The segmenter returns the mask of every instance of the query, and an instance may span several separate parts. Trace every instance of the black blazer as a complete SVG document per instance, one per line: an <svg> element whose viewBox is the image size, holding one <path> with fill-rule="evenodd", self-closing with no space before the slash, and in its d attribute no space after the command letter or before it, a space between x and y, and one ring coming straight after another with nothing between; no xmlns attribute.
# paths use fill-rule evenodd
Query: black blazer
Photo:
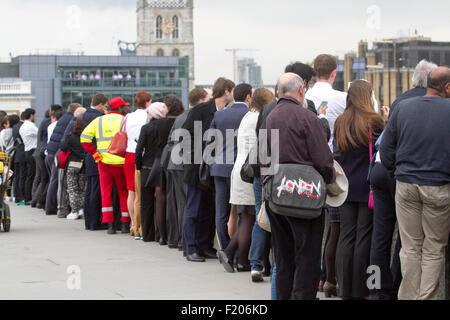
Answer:
<svg viewBox="0 0 450 320"><path fill-rule="evenodd" d="M25 157L24 144L20 135L20 129L24 122L22 121L21 121L12 127L12 133L14 141L15 150L14 159L14 163L22 162L26 161Z"/></svg>
<svg viewBox="0 0 450 320"><path fill-rule="evenodd" d="M191 109L185 122L182 128L187 130L189 132L192 139L191 142L191 152L190 156L191 160L191 164L185 164L184 178L184 182L189 185L198 186L200 181L199 180L199 176L200 164L194 164L194 122L201 122L202 128L202 140L205 133L210 127L215 114L217 111L217 109L214 98L208 102L199 105ZM206 142L202 141L202 152L205 150Z"/></svg>

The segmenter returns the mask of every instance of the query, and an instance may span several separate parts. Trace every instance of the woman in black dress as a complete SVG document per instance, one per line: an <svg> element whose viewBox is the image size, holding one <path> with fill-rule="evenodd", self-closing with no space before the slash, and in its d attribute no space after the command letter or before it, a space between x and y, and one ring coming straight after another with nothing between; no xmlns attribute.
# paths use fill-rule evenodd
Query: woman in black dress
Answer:
<svg viewBox="0 0 450 320"><path fill-rule="evenodd" d="M166 173L160 164L162 152L167 143L170 132L177 116L184 112L183 102L174 95L167 95L163 103L155 103L150 106L148 110L149 118L150 122L142 128L136 151L136 166L137 170L141 170L141 213L143 238L144 242L159 241L160 245L167 245L166 210ZM156 216L156 223L159 233L159 239L156 239L155 224L154 223Z"/></svg>

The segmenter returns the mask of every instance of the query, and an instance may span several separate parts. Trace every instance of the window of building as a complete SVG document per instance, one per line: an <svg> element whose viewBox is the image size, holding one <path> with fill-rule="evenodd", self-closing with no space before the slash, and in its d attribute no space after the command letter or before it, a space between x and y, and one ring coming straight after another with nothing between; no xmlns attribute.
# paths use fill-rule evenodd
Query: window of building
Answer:
<svg viewBox="0 0 450 320"><path fill-rule="evenodd" d="M162 31L162 26L163 18L160 16L159 15L156 19L156 38L158 39L162 39L163 32Z"/></svg>
<svg viewBox="0 0 450 320"><path fill-rule="evenodd" d="M157 54L155 55L160 56L164 56L164 50L160 48L160 49L157 50Z"/></svg>
<svg viewBox="0 0 450 320"><path fill-rule="evenodd" d="M441 62L441 53L439 52L432 52L431 55L431 61L436 64L439 65L443 64Z"/></svg>
<svg viewBox="0 0 450 320"><path fill-rule="evenodd" d="M174 17L173 15L172 21L174 29L173 33L172 34L173 39L178 39L179 37L179 19L177 15L175 15Z"/></svg>
<svg viewBox="0 0 450 320"><path fill-rule="evenodd" d="M179 50L175 48L174 50L173 48L172 56L176 56L176 57L180 56L180 51Z"/></svg>

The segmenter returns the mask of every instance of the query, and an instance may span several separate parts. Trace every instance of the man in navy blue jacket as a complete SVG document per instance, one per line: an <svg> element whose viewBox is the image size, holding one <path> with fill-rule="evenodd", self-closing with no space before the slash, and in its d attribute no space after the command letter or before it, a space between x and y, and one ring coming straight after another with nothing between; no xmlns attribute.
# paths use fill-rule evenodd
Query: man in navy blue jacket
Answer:
<svg viewBox="0 0 450 320"><path fill-rule="evenodd" d="M380 152L382 162L389 171L394 174L397 181L396 200L396 208L401 240L403 246L400 255L403 277L399 293L399 300L437 299L439 281L443 268L450 227L450 127L448 123L450 116L450 68L440 67L432 71L428 77L428 87L426 96L408 99L401 102L392 114L384 134Z"/></svg>
<svg viewBox="0 0 450 320"><path fill-rule="evenodd" d="M230 241L230 237L228 231L228 222L230 214L230 193L231 175L237 155L237 131L243 118L249 111L249 106L252 95L252 87L248 84L239 84L234 91L234 97L235 103L230 107L216 113L211 124L211 130L217 130L220 136L209 139L209 144L215 141L214 139L221 138L222 141L215 143L219 149L215 149L214 154L214 161L210 166L210 175L214 177L215 193L216 214L215 221L220 247L224 250L228 245ZM232 140L229 139L228 132L233 132Z"/></svg>
<svg viewBox="0 0 450 320"><path fill-rule="evenodd" d="M73 118L75 110L79 107L82 107L78 104L71 104L68 108L67 112L59 119L47 146L47 155L46 162L50 169L50 181L46 198L45 210L47 215L53 215L57 214L57 202L58 180L58 169L55 164L55 160L60 150L61 143L65 129ZM66 216L60 215L58 216L62 218Z"/></svg>
<svg viewBox="0 0 450 320"><path fill-rule="evenodd" d="M184 218L184 235L186 246L187 260L191 262L205 262L205 258L216 258L216 253L212 248L214 236L214 222L215 212L213 194L213 190L206 191L201 188L199 179L200 165L194 160L201 157L206 144L203 142L196 155L195 141L194 140L197 125L201 128L201 132L196 133L202 137L209 128L216 112L220 111L233 102L233 92L235 85L232 81L224 78L219 78L215 83L213 90L213 98L208 102L199 105L191 109L185 122L182 128L188 131L192 140L190 152L191 159L191 163L184 163L184 182L188 185L187 196Z"/></svg>
<svg viewBox="0 0 450 320"><path fill-rule="evenodd" d="M84 210L85 218L85 224L86 230L96 231L102 228L102 214L100 184L98 167L93 158L89 153L85 154L84 164L86 172L87 184L86 189ZM106 113L109 100L104 94L95 94L91 103L92 107L87 109L83 116L83 129L87 127L92 121L98 117L102 116ZM96 146L95 141L94 144Z"/></svg>

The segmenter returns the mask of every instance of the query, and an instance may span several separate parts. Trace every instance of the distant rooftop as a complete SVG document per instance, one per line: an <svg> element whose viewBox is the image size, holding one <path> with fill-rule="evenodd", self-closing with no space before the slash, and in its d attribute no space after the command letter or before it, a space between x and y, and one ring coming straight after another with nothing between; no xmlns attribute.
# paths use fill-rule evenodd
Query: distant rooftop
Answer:
<svg viewBox="0 0 450 320"><path fill-rule="evenodd" d="M418 36L413 36L411 37L403 37L387 39L383 39L380 41L374 41L377 42L384 42L388 43L397 42L419 41L424 41L428 42L432 41L432 38L430 37Z"/></svg>
<svg viewBox="0 0 450 320"><path fill-rule="evenodd" d="M72 51L74 50L68 48L56 49L47 49L43 48L45 49L34 49L31 53L30 51L29 55L33 55L58 56L83 56L86 54L82 51Z"/></svg>

